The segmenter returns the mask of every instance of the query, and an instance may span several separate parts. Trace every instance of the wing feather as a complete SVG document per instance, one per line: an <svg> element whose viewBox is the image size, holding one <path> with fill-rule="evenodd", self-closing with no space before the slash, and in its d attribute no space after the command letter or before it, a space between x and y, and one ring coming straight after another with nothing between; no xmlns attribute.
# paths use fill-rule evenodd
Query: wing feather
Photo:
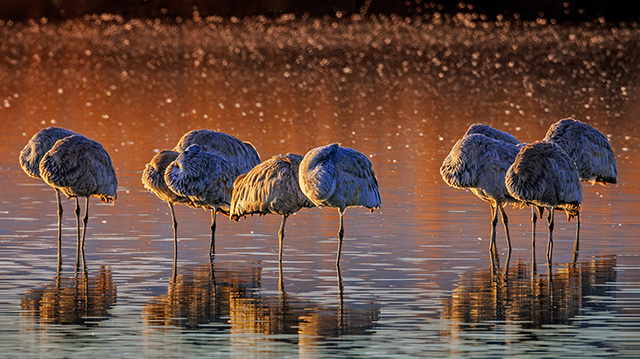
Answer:
<svg viewBox="0 0 640 359"><path fill-rule="evenodd" d="M508 169L515 160L518 150L518 146L480 134L470 134L457 141L451 151L445 159L440 169L441 176L448 185L455 188L468 188L482 200L491 202L495 201L500 203L514 201L513 197L508 192L505 185L505 176Z"/></svg>
<svg viewBox="0 0 640 359"><path fill-rule="evenodd" d="M564 119L552 124L543 140L553 142L562 148L571 158L575 163L580 175L581 180L593 183L617 183L617 170L614 152L610 143L606 136L601 132L587 124L573 119Z"/></svg>
<svg viewBox="0 0 640 359"><path fill-rule="evenodd" d="M203 129L189 131L180 139L174 150L179 153L185 151L190 145L197 144L206 152L212 152L221 155L237 167L240 174L246 173L261 162L260 157L254 146L248 142L243 142L233 136L220 132Z"/></svg>
<svg viewBox="0 0 640 359"><path fill-rule="evenodd" d="M83 197L96 196L107 202L116 198L117 184L117 178L110 157L101 144L82 135L72 135L59 140L45 155L40 163L39 169L43 180L51 186L59 189L68 197Z"/></svg>
<svg viewBox="0 0 640 359"><path fill-rule="evenodd" d="M194 151L190 147L176 158L166 169L164 179L170 189L177 194L189 198L195 205L210 209L217 208L228 210L234 181L237 176L237 168L223 157L210 152Z"/></svg>
<svg viewBox="0 0 640 359"><path fill-rule="evenodd" d="M48 127L41 130L33 136L22 150L19 157L19 161L22 169L31 177L36 178L41 178L40 174L39 165L42 158L55 144L60 139L77 134L74 132L63 128L55 127Z"/></svg>
<svg viewBox="0 0 640 359"><path fill-rule="evenodd" d="M289 153L285 155L276 156L256 166L245 175L241 175L235 180L229 215L234 219L253 213L264 214L270 213L284 215L294 213L303 207L313 207L313 203L301 192L298 182L298 169L302 156Z"/></svg>

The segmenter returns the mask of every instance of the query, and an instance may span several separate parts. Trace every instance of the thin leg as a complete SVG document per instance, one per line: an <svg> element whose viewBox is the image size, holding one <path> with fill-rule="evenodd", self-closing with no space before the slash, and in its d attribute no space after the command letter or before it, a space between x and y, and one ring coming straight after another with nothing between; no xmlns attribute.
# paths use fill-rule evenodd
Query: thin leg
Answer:
<svg viewBox="0 0 640 359"><path fill-rule="evenodd" d="M81 267L81 253L83 249L80 247L81 242L78 242L77 246L76 259L75 266L75 270L76 276L79 271Z"/></svg>
<svg viewBox="0 0 640 359"><path fill-rule="evenodd" d="M80 217L80 207L78 197L75 197L75 205L76 203L74 214L75 212L76 217L77 229L77 241L80 241L81 239Z"/></svg>
<svg viewBox="0 0 640 359"><path fill-rule="evenodd" d="M340 225L338 234L339 240L337 255L336 260L336 265L339 265L341 253L342 244L344 231L343 222L343 218L345 209L339 209L340 219Z"/></svg>
<svg viewBox="0 0 640 359"><path fill-rule="evenodd" d="M60 242L59 243L57 255L57 271L58 275L61 271L62 269L62 254Z"/></svg>
<svg viewBox="0 0 640 359"><path fill-rule="evenodd" d="M508 219L507 215L502 206L499 206L502 217L502 220L504 228L507 241L509 256L510 254L512 249L509 232L508 225Z"/></svg>
<svg viewBox="0 0 640 359"><path fill-rule="evenodd" d="M537 210L535 206L533 205L531 205L532 215L532 247L535 251L535 234L537 219Z"/></svg>
<svg viewBox="0 0 640 359"><path fill-rule="evenodd" d="M497 207L492 204L491 207L491 224L490 245L490 251L494 251L497 255L496 240L496 230L497 220L498 222L497 214L498 212Z"/></svg>
<svg viewBox="0 0 640 359"><path fill-rule="evenodd" d="M505 281L508 279L508 274L510 262L511 252L509 251L506 259L503 273L503 277Z"/></svg>
<svg viewBox="0 0 640 359"><path fill-rule="evenodd" d="M210 257L214 256L215 252L215 241L216 221L216 215L218 210L216 207L215 209L211 211L212 223L211 228L211 232L210 253Z"/></svg>
<svg viewBox="0 0 640 359"><path fill-rule="evenodd" d="M575 264L577 260L578 256L579 246L579 238L581 219L581 215L579 212L577 216L577 221L576 238L574 244L573 263Z"/></svg>
<svg viewBox="0 0 640 359"><path fill-rule="evenodd" d="M552 233L554 228L554 213L555 209L553 208L549 208L549 214L547 218L549 231L548 238L547 255L547 259L550 264L551 261L553 245Z"/></svg>
<svg viewBox="0 0 640 359"><path fill-rule="evenodd" d="M490 255L491 273L491 277L493 278L495 274L497 269L499 268L499 264L497 264L496 252L492 249L491 251L490 249Z"/></svg>
<svg viewBox="0 0 640 359"><path fill-rule="evenodd" d="M85 212L83 219L83 228L82 235L81 248L84 249L85 239L88 220L88 219L89 197L86 197L86 201Z"/></svg>
<svg viewBox="0 0 640 359"><path fill-rule="evenodd" d="M282 294L284 291L284 286L283 275L282 264L283 263L279 262L279 276L278 285L278 289Z"/></svg>
<svg viewBox="0 0 640 359"><path fill-rule="evenodd" d="M531 208L532 216L531 214L532 224L532 243L531 241L532 249L532 268L534 274L535 272L536 264L535 243L535 232L537 219L537 217L538 219L536 206L532 205L531 204Z"/></svg>
<svg viewBox="0 0 640 359"><path fill-rule="evenodd" d="M284 232L285 224L288 217L288 215L283 215L283 216L280 228L278 233L279 237L279 261L281 264L282 260L283 246Z"/></svg>
<svg viewBox="0 0 640 359"><path fill-rule="evenodd" d="M174 240L174 253L177 253L178 249L177 234L177 229L178 225L176 219L174 210L173 206L171 202L167 202L171 212L173 228Z"/></svg>
<svg viewBox="0 0 640 359"><path fill-rule="evenodd" d="M58 236L59 248L61 244L62 230L62 223L63 207L61 201L60 194L60 190L56 189L57 206L58 224Z"/></svg>
<svg viewBox="0 0 640 359"><path fill-rule="evenodd" d="M336 266L339 296L338 320L338 329L340 334L344 334L344 291L343 282L342 278L339 264L336 265Z"/></svg>

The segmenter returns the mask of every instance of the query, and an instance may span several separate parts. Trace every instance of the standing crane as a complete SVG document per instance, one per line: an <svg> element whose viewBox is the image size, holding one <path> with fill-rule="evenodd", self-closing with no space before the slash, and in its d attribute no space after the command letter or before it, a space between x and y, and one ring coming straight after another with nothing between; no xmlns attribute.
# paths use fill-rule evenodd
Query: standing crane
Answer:
<svg viewBox="0 0 640 359"><path fill-rule="evenodd" d="M210 255L214 255L215 247L216 214L220 211L228 215L234 179L239 175L236 167L222 156L211 152L202 151L200 145L194 144L185 149L176 159L167 166L164 175L164 179L170 190L180 196L188 198L194 206L210 210L212 219L211 232Z"/></svg>
<svg viewBox="0 0 640 359"><path fill-rule="evenodd" d="M566 118L559 121L551 125L543 141L547 141L552 142L561 147L574 162L579 174L581 181L593 184L598 183L602 185L617 183L617 170L614 152L608 139L604 134L588 124L570 118ZM577 223L576 240L574 246L574 258L578 251L579 243L579 237L580 217L578 214Z"/></svg>
<svg viewBox="0 0 640 359"><path fill-rule="evenodd" d="M177 159L179 153L169 150L163 150L154 156L149 164L146 165L142 175L142 182L145 188L153 193L159 198L167 203L170 209L172 220L174 236L174 253L177 253L177 224L173 204L182 203L194 208L198 207L187 197L179 195L172 191L166 183L164 177L166 169L170 164Z"/></svg>
<svg viewBox="0 0 640 359"><path fill-rule="evenodd" d="M291 153L284 155L278 155L259 164L246 174L242 174L235 180L229 213L231 218L237 222L239 218L254 214L262 215L271 213L281 215L282 221L278 232L279 240L279 262L282 262L283 240L285 235L284 231L287 217L303 208L310 208L315 206L302 192L298 182L299 165L304 156Z"/></svg>
<svg viewBox="0 0 640 359"><path fill-rule="evenodd" d="M582 193L578 170L569 156L560 146L548 141L538 141L523 147L516 157L515 161L507 171L505 179L506 188L512 197L523 203L547 208L549 213L547 219L549 228L547 252L547 263L551 262L553 243L552 234L554 227L554 210L564 210L567 215L568 220L579 216L581 207Z"/></svg>
<svg viewBox="0 0 640 359"><path fill-rule="evenodd" d="M76 134L75 132L59 127L47 127L34 134L33 136L19 154L19 162L23 170L29 177L41 179L39 166L42 158L54 145L60 139ZM58 227L58 241L61 242L62 230L62 220L63 208L60 197L60 191L55 187L57 203ZM79 218L79 204L76 198L76 218ZM78 220L77 225L77 238L80 239L80 225Z"/></svg>
<svg viewBox="0 0 640 359"><path fill-rule="evenodd" d="M76 134L59 139L55 144L42 158L39 165L40 176L50 186L70 198L76 198L76 219L79 224L79 212L78 197L86 197L85 213L83 219L83 229L79 248L84 248L88 217L89 197L99 197L103 203L113 202L117 197L117 177L110 156L101 144L82 135Z"/></svg>
<svg viewBox="0 0 640 359"><path fill-rule="evenodd" d="M509 253L511 252L511 245L508 227L508 217L503 207L508 203L517 204L521 203L509 194L505 186L505 175L509 167L514 161L521 145L512 135L485 125L473 124L467 131L464 137L457 141L450 152L444 160L440 170L443 180L451 187L463 189L468 189L480 199L490 204L491 210L492 226L490 238L490 251L495 252L496 226L498 219L498 212L501 212Z"/></svg>
<svg viewBox="0 0 640 359"><path fill-rule="evenodd" d="M343 221L344 213L347 207L356 206L362 206L373 210L380 207L381 201L377 180L370 160L363 154L351 148L341 147L338 143L328 145L315 148L307 152L300 164L298 177L301 190L316 206L337 208L340 215L340 225L338 233L339 242L336 260L336 265L339 265L344 232Z"/></svg>

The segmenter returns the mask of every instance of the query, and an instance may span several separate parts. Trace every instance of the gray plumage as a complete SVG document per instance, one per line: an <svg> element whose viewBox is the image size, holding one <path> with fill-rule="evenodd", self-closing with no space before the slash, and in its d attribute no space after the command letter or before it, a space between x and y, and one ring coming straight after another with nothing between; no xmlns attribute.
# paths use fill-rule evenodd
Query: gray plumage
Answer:
<svg viewBox="0 0 640 359"><path fill-rule="evenodd" d="M145 188L153 193L159 198L167 203L170 209L174 233L174 247L176 253L177 251L177 224L173 204L183 203L192 207L197 208L188 197L181 196L171 190L166 183L164 178L166 169L180 154L170 150L163 150L153 157L149 164L146 165L142 175L142 182Z"/></svg>
<svg viewBox="0 0 640 359"><path fill-rule="evenodd" d="M245 173L261 162L260 157L256 149L251 143L242 141L228 134L204 129L199 130L192 130L183 135L174 149L175 151L180 153L193 144L197 144L203 149L201 151L218 153L223 156L234 165L236 166L240 174Z"/></svg>
<svg viewBox="0 0 640 359"><path fill-rule="evenodd" d="M168 203L171 212L174 234L174 253L177 253L177 223L173 206L174 203L183 203L193 207L200 207L212 209L212 231L211 254L213 254L214 246L216 213L220 211L227 215L228 209L228 199L224 206L219 206L215 210L205 203L214 203L199 195L189 197L176 192L165 181L166 170L170 163L177 159L179 154L185 151L192 145L198 145L201 151L213 153L216 159L221 156L225 159L224 166L230 165L234 167L233 173L238 174L247 172L261 161L255 148L249 142L243 142L232 136L224 133L204 129L189 131L182 136L173 151L165 150L156 155L146 167L142 177L142 181L146 188ZM179 172L182 178L182 183L176 182L176 185L183 185L182 192L187 193L202 190L188 187L193 185L202 186L204 180L211 176L201 170L189 174ZM194 203L194 198L200 198L198 203ZM201 178L196 178L197 174L205 175Z"/></svg>
<svg viewBox="0 0 640 359"><path fill-rule="evenodd" d="M195 206L210 210L212 214L212 232L210 254L214 254L216 215L218 211L228 215L234 181L238 174L237 168L229 161L217 154L203 151L199 145L195 144L190 146L179 155L176 159L167 166L164 176L165 181L171 191L190 200Z"/></svg>
<svg viewBox="0 0 640 359"><path fill-rule="evenodd" d="M192 204L188 197L178 195L169 188L164 179L166 169L172 162L176 160L180 153L169 150L163 150L156 154L148 164L146 165L142 175L142 182L145 188L153 193L162 200L169 203L179 203Z"/></svg>
<svg viewBox="0 0 640 359"><path fill-rule="evenodd" d="M37 132L29 141L20 154L19 161L22 168L26 174L33 178L41 178L39 168L40 162L44 156L54 145L60 139L77 134L74 132L63 128L55 127L48 127Z"/></svg>
<svg viewBox="0 0 640 359"><path fill-rule="evenodd" d="M98 197L103 202L108 203L116 200L117 184L117 177L110 156L101 144L82 135L76 134L58 140L52 148L45 154L40 162L39 169L41 177L47 184L63 193L69 198L75 198L86 197L85 215L83 219L84 224L80 247L83 248L88 218L88 211L89 197ZM75 212L79 219L79 209Z"/></svg>
<svg viewBox="0 0 640 359"><path fill-rule="evenodd" d="M241 175L235 180L230 207L230 218L236 220L247 215L257 214L261 215L268 214L277 214L283 216L279 232L279 261L282 261L282 250L285 224L288 217L302 208L310 208L315 206L302 192L298 182L299 165L304 156L291 153L284 155L278 155L257 165L247 173Z"/></svg>
<svg viewBox="0 0 640 359"><path fill-rule="evenodd" d="M343 223L344 210L351 206L362 206L370 209L379 208L381 203L377 180L370 160L363 154L350 148L345 148L335 143L330 145L318 147L311 150L304 156L299 168L299 184L302 191L316 206L337 208L340 214L339 243L336 263L339 264L343 236L344 232Z"/></svg>
<svg viewBox="0 0 640 359"><path fill-rule="evenodd" d="M515 136L507 132L500 130L494 128L484 124L472 124L468 129L463 137L473 134L481 134L494 139L498 140L515 145L519 145L520 143Z"/></svg>
<svg viewBox="0 0 640 359"><path fill-rule="evenodd" d="M506 186L511 196L524 203L549 208L549 239L547 251L547 257L550 261L552 248L552 237L554 210L559 209L565 211L569 220L577 216L579 221L580 206L582 198L582 189L579 178L579 174L572 160L564 150L552 142L540 141L525 146L521 149L512 165L507 172L505 179Z"/></svg>
<svg viewBox="0 0 640 359"><path fill-rule="evenodd" d="M610 183L617 183L617 170L614 152L608 138L601 132L587 124L570 118L566 118L559 121L550 126L544 139L546 141L552 142L561 147L573 161L579 173L581 181L588 182L592 184L599 183L603 185ZM577 258L577 253L579 245L579 234L580 218L578 215L576 237L574 248L574 262Z"/></svg>
<svg viewBox="0 0 640 359"><path fill-rule="evenodd" d="M588 124L570 118L559 121L553 124L549 129L543 141L547 141L552 142L561 147L569 156L574 161L580 175L581 181L589 182L593 184L598 183L604 184L609 183L617 183L617 171L615 157L611 144L605 135Z"/></svg>
<svg viewBox="0 0 640 359"><path fill-rule="evenodd" d="M510 238L508 228L508 218L503 207L508 203L516 204L520 202L509 194L505 185L505 175L508 169L514 161L519 150L520 144L511 142L506 142L480 133L496 134L502 132L494 129L489 133L487 125L481 125L484 131L469 134L458 140L444 160L440 170L443 180L451 187L463 189L468 189L480 199L490 204L492 219L492 229L490 239L490 251L495 249L496 228L498 211L501 211L509 251L511 251ZM472 125L467 133L474 128L481 128L477 125ZM500 138L509 138L504 136L496 136Z"/></svg>
<svg viewBox="0 0 640 359"><path fill-rule="evenodd" d="M55 127L47 127L34 134L20 153L19 158L20 166L27 175L33 178L41 178L39 166L42 158L54 145L60 139L77 134L74 132L63 128ZM57 204L58 226L58 240L61 241L61 232L63 208L61 202L59 190L55 188ZM80 232L78 229L78 240L80 237ZM79 229L79 221L77 225Z"/></svg>

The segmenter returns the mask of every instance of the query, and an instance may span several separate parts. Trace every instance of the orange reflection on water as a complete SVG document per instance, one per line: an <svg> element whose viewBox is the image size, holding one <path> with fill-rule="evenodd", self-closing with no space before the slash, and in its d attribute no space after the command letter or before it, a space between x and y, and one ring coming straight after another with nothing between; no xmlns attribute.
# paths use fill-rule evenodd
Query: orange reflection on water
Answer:
<svg viewBox="0 0 640 359"><path fill-rule="evenodd" d="M592 302L592 297L610 296L612 291L611 283L616 280L616 256L607 256L577 263L568 263L560 268L550 277L536 275L528 264L519 261L514 268L507 268L495 275L488 271L482 271L463 276L454 290L451 298L445 300L442 318L452 320L449 328L442 333L454 337L460 336L464 330L485 329L502 324L511 324L526 329L539 329L546 325L559 324L570 324L581 311L590 307L602 305ZM603 309L598 306L593 309Z"/></svg>
<svg viewBox="0 0 640 359"><path fill-rule="evenodd" d="M30 289L22 296L21 305L22 315L31 316L39 319L40 323L53 324L80 324L88 326L92 326L109 317L109 311L116 302L117 289L110 270L102 265L96 274L91 275L86 271L77 271L74 277L62 276L59 270L54 282L46 284L42 288Z"/></svg>
<svg viewBox="0 0 640 359"><path fill-rule="evenodd" d="M327 338L345 335L367 335L376 324L379 314L379 308L374 303L364 306L352 307L343 303L341 286L336 302L337 306L325 307L287 294L281 278L280 288L275 295L267 294L262 286L261 268L252 266L244 268L235 264L232 269L226 265L210 264L187 267L184 271L176 268L170 281L167 294L153 299L143 307L143 321L148 326L156 329L158 325L188 328L205 327L217 327L221 330L228 329L232 335L230 339L232 346L242 347L259 345L262 341L271 339L248 334L259 334L272 335L289 334L294 335L301 348L306 347L310 348Z"/></svg>
<svg viewBox="0 0 640 359"><path fill-rule="evenodd" d="M21 175L16 158L29 137L41 128L53 124L74 130L102 143L112 157L119 179L120 191L116 208L97 207L94 212L113 219L106 225L91 220L95 232L123 238L123 229L158 237L170 234L166 205L141 188L140 172L157 150L173 147L183 133L196 128L219 130L254 144L263 158L286 152L303 154L311 148L334 142L355 148L371 157L378 177L382 199L382 211L371 215L358 209L347 210L345 229L347 236L393 241L408 237L392 248L403 257L419 246L430 246L429 256L445 258L450 247L461 245L484 251L487 245L474 240L488 236L489 207L467 192L446 187L438 174L443 158L471 123L482 122L512 133L525 143L542 138L550 124L569 115L588 122L610 136L619 161L620 185L607 188L585 186L583 221L586 238L614 238L620 231L611 225L633 223L638 187L629 185L640 181L639 161L640 131L632 115L638 108L640 91L629 85L629 75L638 67L633 30L606 31L590 27L576 29L554 26L531 28L486 23L474 30L453 24L434 24L418 19L410 20L373 18L369 21L348 21L338 28L330 21L300 19L284 23L263 19L247 19L239 23L172 24L134 20L123 24L100 19L0 27L4 39L0 64L7 79L0 84L4 96L0 114L3 130L0 134L1 165L11 171L3 185L28 184L7 200L17 204L21 198L46 202L39 210L54 214L53 194L44 194L41 182ZM337 213L329 210L304 210L292 222L309 224L313 232L332 239L337 229ZM197 227L205 238L208 219L205 213L178 208L179 236ZM514 246L527 249L529 212L508 209L513 226ZM308 253L335 251L335 245L304 239L294 244ZM223 241L258 225L252 219L243 227L223 222L219 227ZM152 242L131 240L142 251L153 250ZM292 223L288 230L298 235L311 232Z"/></svg>

